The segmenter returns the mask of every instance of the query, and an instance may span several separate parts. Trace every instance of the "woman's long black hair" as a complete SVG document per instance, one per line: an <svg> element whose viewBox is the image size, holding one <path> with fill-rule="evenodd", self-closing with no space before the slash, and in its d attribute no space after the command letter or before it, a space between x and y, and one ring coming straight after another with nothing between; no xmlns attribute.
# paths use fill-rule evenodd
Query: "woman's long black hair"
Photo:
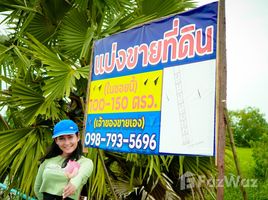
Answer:
<svg viewBox="0 0 268 200"><path fill-rule="evenodd" d="M53 142L50 147L49 147L47 152L45 156L40 159L41 163L45 160L49 158L55 157L62 154L63 153L62 151L56 143L54 138ZM67 164L69 160L73 160L77 161L83 154L82 149L82 145L81 138L78 142L77 148L72 152L72 154L65 159L62 165L62 168L64 168ZM76 134L77 138L78 136L78 131Z"/></svg>

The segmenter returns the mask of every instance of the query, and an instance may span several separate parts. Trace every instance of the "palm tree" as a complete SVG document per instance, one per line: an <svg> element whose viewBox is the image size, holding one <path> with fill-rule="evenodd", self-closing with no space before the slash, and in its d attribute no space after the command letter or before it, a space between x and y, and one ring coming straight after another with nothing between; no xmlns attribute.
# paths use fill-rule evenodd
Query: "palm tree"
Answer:
<svg viewBox="0 0 268 200"><path fill-rule="evenodd" d="M0 81L7 86L1 90L0 107L7 107L6 116L0 118L0 158L0 178L1 182L5 181L10 188L18 188L23 193L33 196L33 185L38 166L38 159L45 153L47 145L51 142L51 129L58 120L65 118L70 118L77 122L82 129L85 110L88 77L91 69L90 64L93 41L146 22L194 7L194 3L190 0L49 0L1 0L0 5L0 12L8 11L6 21L11 29L7 39L0 41ZM104 157L106 166L115 192L120 199L184 199L187 195L204 196L204 189L213 195L214 191L207 187L202 187L191 190L180 190L180 178L185 172L190 171L197 174L201 174L208 178L215 173L212 158L173 156L147 156L143 155L114 153L89 149L87 155L95 164L95 168L88 185L88 191L90 199L105 199L112 196L112 189L107 186L104 168L100 158Z"/></svg>

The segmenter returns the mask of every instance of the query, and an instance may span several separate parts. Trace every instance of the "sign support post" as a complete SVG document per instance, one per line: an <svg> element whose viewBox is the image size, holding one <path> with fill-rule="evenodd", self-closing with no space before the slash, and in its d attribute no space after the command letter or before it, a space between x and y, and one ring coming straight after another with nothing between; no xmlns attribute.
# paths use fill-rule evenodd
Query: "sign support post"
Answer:
<svg viewBox="0 0 268 200"><path fill-rule="evenodd" d="M216 162L218 170L218 179L219 183L223 183L217 185L217 200L221 200L224 199L224 166L225 144L225 140L226 124L224 118L224 110L226 106L226 79L227 75L226 64L226 40L225 17L225 0L219 0L218 9L218 28L217 61L217 105L216 103L217 109L217 147Z"/></svg>

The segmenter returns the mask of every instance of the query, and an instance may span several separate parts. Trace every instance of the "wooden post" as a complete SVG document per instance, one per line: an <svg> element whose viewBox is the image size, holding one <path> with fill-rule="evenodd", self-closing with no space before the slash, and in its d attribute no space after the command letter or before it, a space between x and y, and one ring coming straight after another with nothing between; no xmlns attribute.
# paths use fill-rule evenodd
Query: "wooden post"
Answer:
<svg viewBox="0 0 268 200"><path fill-rule="evenodd" d="M84 119L82 135L83 153L88 153L88 148L85 148L84 146L85 140L86 128L85 130L87 121L88 103L88 101L90 93L90 87L92 74L93 66L92 68L93 56L93 51L94 43L93 41L92 47L92 51L91 53L89 74L88 81L87 89L86 102L85 100L83 109L84 113Z"/></svg>
<svg viewBox="0 0 268 200"><path fill-rule="evenodd" d="M219 0L218 9L218 21L217 44L217 92L216 90L217 96L216 104L217 108L217 138L216 162L218 170L218 182L223 184L217 184L217 200L224 200L224 166L225 144L225 140L226 124L224 118L224 110L226 106L226 76L227 78L226 69L226 44L225 21L225 0Z"/></svg>
<svg viewBox="0 0 268 200"><path fill-rule="evenodd" d="M105 174L108 182L108 186L109 185L113 195L114 199L114 200L118 200L118 199L113 186L111 180L109 176L109 174L104 161L103 155L98 147L97 152L98 150L98 154L101 160L102 165L104 169Z"/></svg>
<svg viewBox="0 0 268 200"><path fill-rule="evenodd" d="M90 87L92 74L93 66L92 68L93 54L93 49L92 51L91 55L90 64L91 68L90 69L89 76L88 80L89 80L87 88L87 95L85 104L84 109L84 118L82 139L83 143L84 144L86 129L87 118L88 106L88 101L90 93ZM97 148L97 151L103 167L104 169L105 174L107 179L108 185L109 185L113 195L114 199L114 200L118 200L118 199L113 186L111 180L109 176L109 174L104 161L103 155L100 150L101 149ZM83 154L84 153L88 153L88 148L85 148L83 144ZM93 42L92 48L92 50L94 45L94 43Z"/></svg>
<svg viewBox="0 0 268 200"><path fill-rule="evenodd" d="M238 157L236 151L234 139L233 134L233 132L229 122L228 112L226 108L225 111L225 116L227 128L228 136L229 134L230 143L232 150L234 160L238 176L239 176L239 184L241 192L243 196L243 199L246 200L248 199L246 191L244 187L241 182L243 178L242 175L240 165L238 159Z"/></svg>

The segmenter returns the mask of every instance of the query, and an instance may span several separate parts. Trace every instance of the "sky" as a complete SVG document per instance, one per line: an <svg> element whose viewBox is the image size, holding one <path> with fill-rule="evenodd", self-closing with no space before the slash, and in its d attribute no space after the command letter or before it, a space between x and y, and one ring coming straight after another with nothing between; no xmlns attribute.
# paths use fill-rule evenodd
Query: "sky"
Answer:
<svg viewBox="0 0 268 200"><path fill-rule="evenodd" d="M251 107L258 108L265 116L265 118L268 122L268 42L268 11L267 13L268 4L268 0L225 0L226 16L226 38L227 60L227 108L230 110L236 110L245 108L250 106ZM211 0L197 0L199 6L215 1ZM3 26L0 25L0 34L3 34Z"/></svg>
<svg viewBox="0 0 268 200"><path fill-rule="evenodd" d="M251 107L258 108L265 116L266 121L268 122L268 41L268 11L267 13L268 4L268 0L225 0L226 30L227 68L227 106L228 110L236 110L245 108L250 106ZM198 0L200 6L215 1L211 0Z"/></svg>

